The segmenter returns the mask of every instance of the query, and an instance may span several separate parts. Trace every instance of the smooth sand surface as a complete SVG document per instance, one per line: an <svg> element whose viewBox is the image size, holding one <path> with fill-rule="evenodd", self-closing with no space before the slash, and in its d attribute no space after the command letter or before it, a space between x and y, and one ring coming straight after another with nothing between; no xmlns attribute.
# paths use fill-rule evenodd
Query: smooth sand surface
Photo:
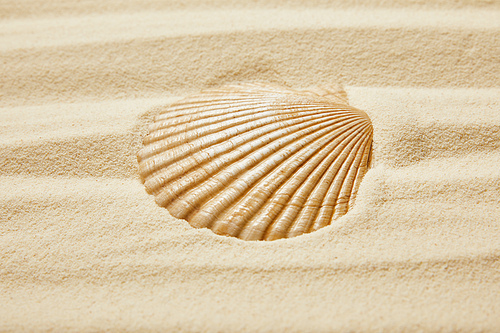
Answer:
<svg viewBox="0 0 500 333"><path fill-rule="evenodd" d="M223 332L446 331L500 331L500 3L496 1L438 1L368 0L364 6L350 6L340 1L256 1L251 5L223 0L180 4L173 1L60 1L2 0L0 8L0 331L192 331ZM216 235L206 229L196 230L156 205L138 179L136 157L146 124L162 105L199 90L227 83L257 80L299 88L339 81L344 84L352 105L368 112L374 124L373 166L362 181L355 207L332 225L312 234L273 242L247 242Z"/></svg>

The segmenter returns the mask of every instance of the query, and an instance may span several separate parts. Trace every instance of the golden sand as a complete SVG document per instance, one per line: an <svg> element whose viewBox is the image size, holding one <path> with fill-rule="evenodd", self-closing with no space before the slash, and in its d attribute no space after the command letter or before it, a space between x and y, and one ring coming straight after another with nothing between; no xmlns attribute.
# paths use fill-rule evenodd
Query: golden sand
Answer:
<svg viewBox="0 0 500 333"><path fill-rule="evenodd" d="M500 330L500 6L496 1L383 1L371 0L366 7L350 7L339 2L270 1L251 6L220 0L210 4L196 0L190 5L151 1L102 2L7 0L0 3L0 253L0 331L99 331L103 330L168 331L496 331ZM369 113L374 128L373 165L361 183L355 207L330 226L304 236L270 242L248 242L216 235L206 229L194 229L155 204L138 179L136 157L147 122L158 107L195 91L228 83L259 80L299 88L342 81L352 105Z"/></svg>

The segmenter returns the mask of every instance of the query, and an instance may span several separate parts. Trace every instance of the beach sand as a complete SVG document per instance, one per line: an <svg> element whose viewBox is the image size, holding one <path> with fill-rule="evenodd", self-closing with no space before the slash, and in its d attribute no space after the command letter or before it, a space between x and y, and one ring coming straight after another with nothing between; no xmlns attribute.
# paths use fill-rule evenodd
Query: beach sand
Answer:
<svg viewBox="0 0 500 333"><path fill-rule="evenodd" d="M172 1L59 1L3 0L0 9L0 331L194 331L199 332L472 331L500 331L500 3L496 1L435 1L371 0L355 6L338 1L256 1L249 5L228 1L194 1L182 5ZM136 155L155 108L211 86L250 81L268 82L298 88L342 82L352 105L368 112L374 126L373 163L360 186L355 207L330 226L304 236L270 242L248 242L216 235L207 229L195 229L157 206L138 178Z"/></svg>

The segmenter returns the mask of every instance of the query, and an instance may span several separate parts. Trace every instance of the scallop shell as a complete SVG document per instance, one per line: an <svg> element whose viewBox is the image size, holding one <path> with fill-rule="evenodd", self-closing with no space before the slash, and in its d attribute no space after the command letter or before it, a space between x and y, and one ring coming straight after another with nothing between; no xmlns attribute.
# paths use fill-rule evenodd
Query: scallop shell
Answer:
<svg viewBox="0 0 500 333"><path fill-rule="evenodd" d="M209 228L217 234L237 237L246 240L272 240L297 236L320 229L346 213L354 203L357 190L370 162L373 128L366 113L348 105L345 92L339 89L318 89L303 91L263 84L243 84L212 89L190 97L167 107L150 126L149 133L144 139L144 147L138 152L139 172L147 192L155 196L157 204L166 208L175 217L186 220L195 228Z"/></svg>

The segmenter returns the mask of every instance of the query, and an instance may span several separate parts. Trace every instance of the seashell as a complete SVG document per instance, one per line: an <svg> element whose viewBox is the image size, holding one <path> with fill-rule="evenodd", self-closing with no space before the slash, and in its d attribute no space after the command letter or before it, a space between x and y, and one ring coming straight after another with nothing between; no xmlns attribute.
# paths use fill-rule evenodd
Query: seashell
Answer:
<svg viewBox="0 0 500 333"><path fill-rule="evenodd" d="M138 152L139 172L147 192L155 196L157 204L166 208L175 217L186 220L195 228L207 227L218 234L237 237L246 240L272 240L297 236L320 229L346 213L354 203L357 190L370 162L373 128L366 113L348 105L346 93L339 89L319 88L303 91L263 84L241 84L208 90L168 106L150 126L149 133L144 139L144 147Z"/></svg>

